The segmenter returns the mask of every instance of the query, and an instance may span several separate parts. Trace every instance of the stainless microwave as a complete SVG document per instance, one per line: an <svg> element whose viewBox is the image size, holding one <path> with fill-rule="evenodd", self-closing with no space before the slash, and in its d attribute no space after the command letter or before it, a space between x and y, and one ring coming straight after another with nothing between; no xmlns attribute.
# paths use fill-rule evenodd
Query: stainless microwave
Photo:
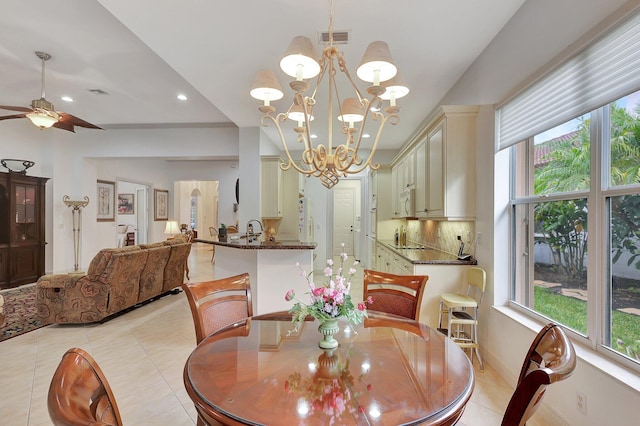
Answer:
<svg viewBox="0 0 640 426"><path fill-rule="evenodd" d="M416 217L415 208L415 189L408 189L400 192L400 204L399 208L400 208L401 217Z"/></svg>

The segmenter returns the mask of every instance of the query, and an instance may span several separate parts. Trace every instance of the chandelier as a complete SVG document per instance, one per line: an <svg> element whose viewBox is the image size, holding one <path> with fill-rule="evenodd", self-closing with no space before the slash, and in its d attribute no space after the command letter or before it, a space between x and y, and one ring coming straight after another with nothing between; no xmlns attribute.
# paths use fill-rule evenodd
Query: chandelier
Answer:
<svg viewBox="0 0 640 426"><path fill-rule="evenodd" d="M331 188L343 177L361 172L367 167L378 169L380 164L372 160L386 122L395 125L399 120L399 108L395 101L410 92L403 82L393 61L387 43L380 41L372 42L367 48L356 73L359 78L370 85L366 90L370 97L364 97L352 79L343 55L333 39L333 2L330 0L328 41L323 48L322 53L318 60L311 40L303 35L294 37L280 62L281 71L296 79L288 83L294 93L293 100L286 112L276 113L276 108L270 103L283 98L284 94L274 72L270 70L262 70L257 73L250 94L254 98L263 102L258 109L264 114L261 120L263 125L274 124L287 158L279 164L282 170L294 169L298 172L307 176L319 177L324 187ZM326 142L313 145L311 125L314 117L317 95L325 78L328 82L328 134ZM295 161L287 144L281 123L288 119L297 123L293 129L298 144L302 145L303 150L300 159ZM366 160L360 156L361 141L368 137L364 128L373 121L377 122L377 129ZM339 72L349 82L349 96L341 97L335 80ZM334 119L338 120L337 124L344 136L344 143L334 145L333 138ZM306 94L311 87L309 80L317 78L310 94ZM388 100L389 104L383 111L383 100Z"/></svg>

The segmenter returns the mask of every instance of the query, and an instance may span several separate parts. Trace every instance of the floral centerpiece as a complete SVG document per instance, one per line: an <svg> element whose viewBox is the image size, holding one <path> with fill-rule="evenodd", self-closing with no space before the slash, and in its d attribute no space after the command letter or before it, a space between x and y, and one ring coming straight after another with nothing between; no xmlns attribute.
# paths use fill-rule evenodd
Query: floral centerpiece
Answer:
<svg viewBox="0 0 640 426"><path fill-rule="evenodd" d="M302 276L306 278L309 286L309 294L311 303L307 304L298 300L289 311L292 315L292 322L300 324L309 315L317 319L320 324L319 330L325 337L319 344L321 348L329 349L337 347L339 343L332 337L338 330L337 321L339 317L346 317L352 325L356 325L362 322L363 317L367 316L366 305L372 303L371 297L355 306L349 293L351 286L351 280L356 271L355 267L360 263L354 260L352 267L348 268L348 276L344 277L344 264L348 259L348 255L344 251L340 255L340 264L334 274L334 264L332 259L327 259L327 266L324 271L324 275L327 279L327 283L323 285L317 285L310 279L311 273L307 273L297 264ZM284 295L287 301L295 300L295 293L292 288Z"/></svg>

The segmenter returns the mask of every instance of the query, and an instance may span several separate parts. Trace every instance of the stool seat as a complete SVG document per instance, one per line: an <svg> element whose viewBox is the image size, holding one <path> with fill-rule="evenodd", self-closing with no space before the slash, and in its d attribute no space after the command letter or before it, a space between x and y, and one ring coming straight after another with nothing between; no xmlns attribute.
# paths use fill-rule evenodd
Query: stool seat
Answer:
<svg viewBox="0 0 640 426"><path fill-rule="evenodd" d="M477 307L477 302L474 298L464 295L453 293L445 293L440 295L441 299L446 306L450 308L458 308Z"/></svg>

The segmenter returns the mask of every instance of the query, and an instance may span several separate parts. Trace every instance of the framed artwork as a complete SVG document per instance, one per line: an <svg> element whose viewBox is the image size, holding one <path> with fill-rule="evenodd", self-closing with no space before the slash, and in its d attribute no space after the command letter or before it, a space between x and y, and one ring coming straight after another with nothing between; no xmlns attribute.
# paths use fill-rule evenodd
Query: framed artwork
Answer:
<svg viewBox="0 0 640 426"><path fill-rule="evenodd" d="M118 194L118 214L134 214L134 194Z"/></svg>
<svg viewBox="0 0 640 426"><path fill-rule="evenodd" d="M154 189L154 221L164 221L168 220L168 190Z"/></svg>
<svg viewBox="0 0 640 426"><path fill-rule="evenodd" d="M97 180L97 222L111 222L115 221L115 182L102 180Z"/></svg>

